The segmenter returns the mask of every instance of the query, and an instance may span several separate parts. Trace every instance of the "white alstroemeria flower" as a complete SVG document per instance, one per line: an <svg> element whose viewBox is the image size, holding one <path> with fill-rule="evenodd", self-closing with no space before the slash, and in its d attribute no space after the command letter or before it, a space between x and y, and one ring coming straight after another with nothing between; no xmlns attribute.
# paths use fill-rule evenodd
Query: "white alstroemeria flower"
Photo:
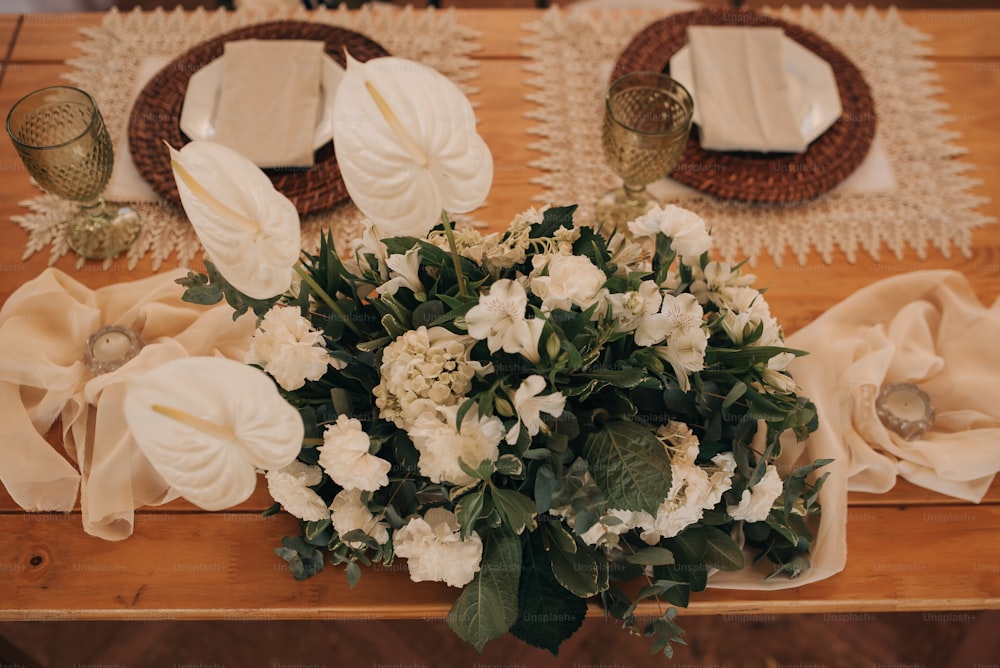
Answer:
<svg viewBox="0 0 1000 668"><path fill-rule="evenodd" d="M693 295L686 293L680 295L664 294L657 312L643 314L634 334L636 344L642 346L650 346L660 343L673 334L684 334L696 329L700 329L703 321L704 312L701 306Z"/></svg>
<svg viewBox="0 0 1000 668"><path fill-rule="evenodd" d="M138 445L163 478L181 495L205 510L220 510L242 502L251 495L257 483L256 470L281 469L295 460L302 446L304 426L298 411L282 399L271 379L256 368L226 358L188 357L168 362L128 381L124 406L125 418Z"/></svg>
<svg viewBox="0 0 1000 668"><path fill-rule="evenodd" d="M465 472L459 464L460 460L473 470L483 461L495 462L500 454L498 446L504 435L503 422L496 416L481 417L474 409L465 413L460 430L457 421L458 405L438 407L435 412L427 412L420 416L407 431L420 456L418 463L420 473L434 482L444 482L462 485L471 483L474 479Z"/></svg>
<svg viewBox="0 0 1000 668"><path fill-rule="evenodd" d="M672 333L666 346L653 346L654 352L662 359L671 365L676 376L681 390L687 392L690 388L689 373L704 370L704 357L707 349L708 335L702 328Z"/></svg>
<svg viewBox="0 0 1000 668"><path fill-rule="evenodd" d="M329 508L332 524L340 537L352 531L360 530L373 539L380 545L389 541L388 524L379 520L377 516L371 512L362 500L362 490L356 489L344 489L335 496ZM364 543L360 541L346 541L348 546L357 549L365 547Z"/></svg>
<svg viewBox="0 0 1000 668"><path fill-rule="evenodd" d="M314 381L323 377L329 365L339 369L345 367L346 363L330 356L326 348L322 333L312 328L310 321L302 316L299 308L291 306L275 306L267 312L252 337L250 346L245 359L246 363L259 365L286 390L293 391L302 387L306 380Z"/></svg>
<svg viewBox="0 0 1000 668"><path fill-rule="evenodd" d="M269 495L288 512L299 519L307 521L320 521L330 517L329 509L321 497L309 487L319 484L322 479L322 471L319 466L309 465L297 460L282 468L271 470L266 473Z"/></svg>
<svg viewBox="0 0 1000 668"><path fill-rule="evenodd" d="M528 306L527 293L522 285L509 279L500 279L491 285L488 293L480 296L478 304L467 312L465 318L469 335L478 340L486 339L489 351L494 352L501 349L505 352L522 355L533 362L539 361L538 340L545 321L537 319L527 319L525 315Z"/></svg>
<svg viewBox="0 0 1000 668"><path fill-rule="evenodd" d="M616 332L628 332L636 330L645 318L658 312L662 304L662 296L656 283L650 280L646 280L641 283L638 290L621 293L611 293L608 298L611 309L611 315L617 321Z"/></svg>
<svg viewBox="0 0 1000 668"><path fill-rule="evenodd" d="M796 391L796 384L792 377L785 372L786 367L791 361L795 359L795 354L788 352L784 352L776 355L768 360L766 367L762 373L762 379L767 386L780 393L791 393Z"/></svg>
<svg viewBox="0 0 1000 668"><path fill-rule="evenodd" d="M354 257L360 270L379 277L383 281L388 280L388 269L386 262L388 255L388 250L377 227L369 220L365 219L361 222L364 228L360 237L351 242ZM373 256L375 261L374 267L368 257Z"/></svg>
<svg viewBox="0 0 1000 668"><path fill-rule="evenodd" d="M493 166L490 150L477 132L475 115L469 102L452 81L432 68L399 57L374 58L362 64L348 55L347 71L338 88L333 111L333 142L339 166L350 197L362 212L388 235L424 237L440 220L443 211L462 214L482 205L492 184Z"/></svg>
<svg viewBox="0 0 1000 668"><path fill-rule="evenodd" d="M506 438L507 443L512 445L517 442L521 425L526 428L529 436L536 436L545 426L540 414L545 413L557 418L562 415L566 400L562 393L557 391L546 395L538 396L547 386L544 377L536 374L524 379L511 398L517 416L517 420L507 433Z"/></svg>
<svg viewBox="0 0 1000 668"><path fill-rule="evenodd" d="M634 237L639 238L652 236L660 232L671 239L671 246L685 264L694 265L702 255L711 248L711 240L704 221L695 213L671 204L661 208L655 208L633 221L628 223L629 229Z"/></svg>
<svg viewBox="0 0 1000 668"><path fill-rule="evenodd" d="M389 270L390 279L377 288L380 294L394 295L400 287L406 287L419 297L426 293L419 276L420 258L419 247L415 246L402 254L396 254L388 256L385 263Z"/></svg>
<svg viewBox="0 0 1000 668"><path fill-rule="evenodd" d="M751 488L743 491L739 504L735 506L727 506L727 512L733 519L754 522L764 521L770 513L771 508L783 491L783 483L776 467L769 464L762 478Z"/></svg>
<svg viewBox="0 0 1000 668"><path fill-rule="evenodd" d="M359 420L340 414L334 424L327 426L324 432L324 444L318 448L320 465L333 481L345 488L374 491L388 484L388 473L391 467L390 462L369 453L370 439Z"/></svg>
<svg viewBox="0 0 1000 668"><path fill-rule="evenodd" d="M202 244L222 275L239 291L254 299L265 299L281 294L289 289L301 249L301 237L299 216L293 203L276 190L265 174L247 158L227 147L209 141L193 141L178 151L171 148L171 163L182 204Z"/></svg>
<svg viewBox="0 0 1000 668"><path fill-rule="evenodd" d="M603 287L608 277L585 256L569 255L535 256L539 263L530 280L530 290L542 299L542 309L547 312L556 309L568 310L575 305L585 310L599 301L607 295L607 290ZM538 268L544 269L544 276Z"/></svg>
<svg viewBox="0 0 1000 668"><path fill-rule="evenodd" d="M455 514L443 508L432 508L422 517L414 517L394 533L393 544L395 555L406 558L411 580L415 582L428 581L441 581L452 587L462 588L471 581L479 570L484 546L479 534L474 532L465 541L461 539L459 525Z"/></svg>

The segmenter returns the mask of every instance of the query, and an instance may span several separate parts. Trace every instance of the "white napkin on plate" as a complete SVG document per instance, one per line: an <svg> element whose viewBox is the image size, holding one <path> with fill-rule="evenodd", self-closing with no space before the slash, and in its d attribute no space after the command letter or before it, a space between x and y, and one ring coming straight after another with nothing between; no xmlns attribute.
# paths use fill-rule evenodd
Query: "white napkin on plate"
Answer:
<svg viewBox="0 0 1000 668"><path fill-rule="evenodd" d="M764 152L803 152L808 147L800 131L795 97L784 62L782 42L784 38L782 29L775 27L691 26L687 29L700 123L699 128L701 147L710 150L729 151L740 150Z"/></svg>
<svg viewBox="0 0 1000 668"><path fill-rule="evenodd" d="M314 164L315 121L321 103L320 90L322 60L325 46L322 41L300 40L242 40L226 43L223 57L223 78L215 121L216 132L215 141L240 152L260 167L306 167Z"/></svg>

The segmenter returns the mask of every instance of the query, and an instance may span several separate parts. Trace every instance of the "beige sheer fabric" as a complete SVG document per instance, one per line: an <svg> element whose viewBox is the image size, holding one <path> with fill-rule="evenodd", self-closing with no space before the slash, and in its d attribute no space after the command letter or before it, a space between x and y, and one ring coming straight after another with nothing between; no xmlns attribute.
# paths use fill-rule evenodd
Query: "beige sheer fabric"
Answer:
<svg viewBox="0 0 1000 668"><path fill-rule="evenodd" d="M186 273L180 269L146 279L91 290L59 270L49 269L17 290L0 310L0 413L0 479L18 505L29 511L72 511L79 493L83 527L90 534L109 540L120 540L132 534L135 508L167 502L175 496L131 439L121 411L125 382L129 376L182 356L217 355L243 360L254 325L252 316L233 322L229 306L209 308L181 302L182 288L173 281ZM82 360L87 340L100 326L117 324L136 328L146 344L137 356L115 371L93 377ZM60 418L64 451L58 451L44 438Z"/></svg>

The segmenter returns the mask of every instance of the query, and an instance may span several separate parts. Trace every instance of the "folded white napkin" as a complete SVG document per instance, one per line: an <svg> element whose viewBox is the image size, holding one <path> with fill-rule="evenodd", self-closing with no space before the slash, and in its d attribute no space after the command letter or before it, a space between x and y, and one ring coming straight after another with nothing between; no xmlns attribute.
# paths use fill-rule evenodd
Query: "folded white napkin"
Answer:
<svg viewBox="0 0 1000 668"><path fill-rule="evenodd" d="M789 368L806 395L816 403L822 428L808 440L811 449L836 455L846 468L848 490L881 493L892 488L898 475L919 486L976 503L983 498L1000 466L1000 404L997 400L1000 375L1000 350L992 343L1000 338L1000 299L989 308L982 307L964 276L952 271L918 271L889 278L862 289L789 338L788 345L810 351L810 356L796 359ZM910 383L927 393L936 411L936 422L919 438L910 442L884 426L875 412L875 400L883 384Z"/></svg>
<svg viewBox="0 0 1000 668"><path fill-rule="evenodd" d="M93 291L52 267L17 290L0 309L0 465L0 480L17 504L28 511L72 511L79 491L84 531L107 540L121 540L132 534L135 508L163 503L177 497L132 440L121 411L127 377L176 358L197 355L217 355L243 360L254 327L253 317L232 322L232 310L225 305L210 309L181 301L183 289L173 282L187 272L181 269L139 281L120 283ZM138 355L114 371L93 377L82 360L87 339L103 325L125 325L141 331L145 346ZM44 437L61 417L63 450L56 450Z"/></svg>
<svg viewBox="0 0 1000 668"><path fill-rule="evenodd" d="M322 41L296 40L244 40L226 43L223 57L223 78L215 121L215 141L240 152L260 167L301 167L314 165L314 149L315 123L319 110L322 60L325 46Z"/></svg>
<svg viewBox="0 0 1000 668"><path fill-rule="evenodd" d="M701 146L706 149L724 151L742 150L764 152L803 152L808 147L799 129L798 108L802 101L795 101L783 57L783 31L776 27L689 26L687 32L691 53L692 70L696 92Z"/></svg>

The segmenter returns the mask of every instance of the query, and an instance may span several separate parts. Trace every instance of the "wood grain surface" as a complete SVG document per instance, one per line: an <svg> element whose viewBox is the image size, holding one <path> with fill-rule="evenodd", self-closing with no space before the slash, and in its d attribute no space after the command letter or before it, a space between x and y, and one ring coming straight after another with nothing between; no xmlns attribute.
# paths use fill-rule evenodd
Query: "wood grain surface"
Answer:
<svg viewBox="0 0 1000 668"><path fill-rule="evenodd" d="M402 570L366 571L358 587L349 593L343 574L334 568L303 584L294 581L272 549L286 533L295 532L294 521L285 515L263 520L257 514L271 502L260 488L250 500L230 512L207 514L182 501L140 512L133 538L113 544L83 534L78 513L26 515L0 490L0 619L297 619L442 618L457 592L442 585L411 583ZM984 503L976 507L902 482L886 495L852 494L848 517L849 559L846 571L826 581L783 592L767 593L712 590L696 598L687 614L926 610L976 610L1000 608L1000 483L995 483ZM1000 219L1000 39L1000 10L902 10L903 21L927 35L943 99L950 105L951 124L980 184L973 192L993 199L980 212ZM481 32L482 49L471 54L480 61L482 76L473 95L481 132L495 156L495 184L479 217L500 230L541 191L530 181L541 173L530 164L540 156L530 148L525 60L521 54L522 25L541 16L537 10L457 10L460 22ZM790 334L862 286L902 271L950 267L966 275L985 304L1000 296L1000 225L975 230L971 257L929 250L926 260L909 251L901 260L886 252L879 261L862 254L853 265L840 255L828 266L814 255L805 266L776 266L766 257L753 268L774 312ZM19 97L41 86L60 83L66 60L78 55L79 28L97 25L101 15L45 15L0 17L0 54L17 34L0 85L0 111L4 114ZM37 194L9 142L0 141L0 302L47 267L46 251L22 259L27 236L9 217L25 211L18 203ZM148 260L131 273L117 261L108 272L90 264L77 271L74 258L64 257L57 266L94 288L151 274Z"/></svg>

